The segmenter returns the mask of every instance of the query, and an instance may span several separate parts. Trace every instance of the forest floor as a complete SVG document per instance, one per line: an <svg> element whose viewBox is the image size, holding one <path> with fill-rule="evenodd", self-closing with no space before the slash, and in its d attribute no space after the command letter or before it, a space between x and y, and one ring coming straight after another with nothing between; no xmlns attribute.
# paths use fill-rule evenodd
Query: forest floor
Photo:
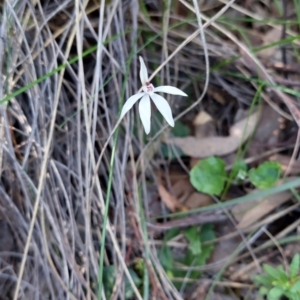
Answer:
<svg viewBox="0 0 300 300"><path fill-rule="evenodd" d="M300 176L299 146L300 142L300 2L295 0L164 0L75 0L7 1L0 3L0 172L0 299L195 299L199 300L274 299L300 299L300 234ZM127 99L144 89L151 89L150 81L153 86L174 86L188 96L166 87L157 92L168 101L150 93L151 105L147 97L126 108L126 114L120 118L122 108ZM140 69L150 75L141 84ZM151 121L150 133L146 134L144 128Z"/></svg>

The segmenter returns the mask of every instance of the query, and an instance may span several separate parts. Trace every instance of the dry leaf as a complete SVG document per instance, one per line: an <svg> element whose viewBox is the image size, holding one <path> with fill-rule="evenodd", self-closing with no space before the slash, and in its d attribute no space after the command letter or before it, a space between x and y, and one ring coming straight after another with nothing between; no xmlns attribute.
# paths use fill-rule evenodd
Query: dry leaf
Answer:
<svg viewBox="0 0 300 300"><path fill-rule="evenodd" d="M266 34L262 35L263 43L263 45L268 45L278 41L281 39L282 32L281 29L277 28L271 28ZM279 60L278 57L278 55L282 54L277 50L281 50L280 49L278 46L274 46L262 50L258 52L258 55L261 56L268 57L268 58L272 57L272 59L277 58L275 59L281 61L281 56Z"/></svg>
<svg viewBox="0 0 300 300"><path fill-rule="evenodd" d="M283 171L286 172L288 168L291 158L291 157L284 155L280 154L276 154L270 157L271 162L272 161L276 161L279 162ZM288 174L291 175L296 175L300 173L300 161L298 160L297 160L292 163L292 164Z"/></svg>
<svg viewBox="0 0 300 300"><path fill-rule="evenodd" d="M184 203L185 207L187 207L189 210L197 208L204 207L209 205L214 204L214 202L211 197L207 194L197 193L199 192L193 192Z"/></svg>
<svg viewBox="0 0 300 300"><path fill-rule="evenodd" d="M183 179L181 179L176 182L172 187L172 190L173 194L178 200L181 203L185 202L191 194L192 193L194 192L194 189L191 184L189 179L187 178Z"/></svg>
<svg viewBox="0 0 300 300"><path fill-rule="evenodd" d="M195 126L200 125L202 125L211 121L213 121L212 117L206 112L204 111L200 111L195 118L193 122L193 123Z"/></svg>
<svg viewBox="0 0 300 300"><path fill-rule="evenodd" d="M174 186L178 181L185 180L189 178L188 174L182 170L181 166L178 167L178 166L174 164L174 165L171 164L169 168L169 174L168 174L171 186ZM158 175L159 175L158 178L164 178L165 174L165 172L164 171L160 171ZM173 189L172 192L174 192Z"/></svg>
<svg viewBox="0 0 300 300"><path fill-rule="evenodd" d="M216 135L216 131L215 124L213 121L212 117L207 113L204 111L202 111L198 113L193 122L193 123L195 127L195 137L199 139L199 138L203 138L207 137L214 136Z"/></svg>
<svg viewBox="0 0 300 300"><path fill-rule="evenodd" d="M266 118L261 118L258 123L258 128L260 129L256 131L253 137L253 141L258 143L259 144L269 145L270 146L277 145L278 141L278 135L280 130L280 126L282 126L282 118L278 112L268 105L263 105L261 112L262 116L269 116Z"/></svg>
<svg viewBox="0 0 300 300"><path fill-rule="evenodd" d="M226 137L210 137L199 139L194 137L176 138L167 139L167 143L176 145L187 155L197 158L202 158L214 155L219 156L225 155L230 153L234 151L248 138L255 128L258 121L259 116L259 112L256 112L248 118L243 119L232 126L230 130L230 136Z"/></svg>
<svg viewBox="0 0 300 300"><path fill-rule="evenodd" d="M207 91L207 95L211 98L220 103L222 106L227 105L230 100L230 99L228 96L228 92L226 92L223 88L213 87L214 88L209 88ZM199 83L200 90L204 88L204 83Z"/></svg>
<svg viewBox="0 0 300 300"><path fill-rule="evenodd" d="M211 287L211 283L210 281L205 279L201 279L200 281L197 281L196 290L190 295L189 295L183 299L198 300L203 300L207 299L207 296L210 285ZM210 296L209 300L230 300L235 299L237 298L233 298L231 295L227 295L223 293L217 292L212 292L210 295Z"/></svg>
<svg viewBox="0 0 300 300"><path fill-rule="evenodd" d="M164 203L168 209L172 212L186 211L187 209L173 196L167 191L163 185L159 184L158 187L158 191L161 198Z"/></svg>
<svg viewBox="0 0 300 300"><path fill-rule="evenodd" d="M291 196L291 192L285 191L280 193L276 194L264 199L260 199L260 202L256 202L256 206L253 207L244 214L237 226L238 228L243 229L248 227L266 215L285 202L289 200ZM236 212L235 210L234 214L234 216Z"/></svg>
<svg viewBox="0 0 300 300"><path fill-rule="evenodd" d="M253 224L272 211L290 199L291 195L292 195L290 191L285 191L268 197L260 198L252 202L247 202L238 204L232 208L231 212L237 220L239 222L237 226L238 228L243 229ZM281 180L276 184L279 185L284 182ZM287 179L292 181L296 177ZM252 192L256 192L259 190L255 190Z"/></svg>
<svg viewBox="0 0 300 300"><path fill-rule="evenodd" d="M219 272L227 261L227 258L231 256L241 242L242 240L240 236L236 235L229 237L232 233L236 231L234 225L228 220L215 225L215 230L218 234L219 237L227 237L223 239L222 238L214 244L214 249L207 263L211 265L210 270L214 272Z"/></svg>
<svg viewBox="0 0 300 300"><path fill-rule="evenodd" d="M212 199L209 195L196 192L192 185L191 185L190 181L187 177L186 179L182 179L177 181L172 187L172 193L179 203L189 210L201 207L207 206L214 203Z"/></svg>

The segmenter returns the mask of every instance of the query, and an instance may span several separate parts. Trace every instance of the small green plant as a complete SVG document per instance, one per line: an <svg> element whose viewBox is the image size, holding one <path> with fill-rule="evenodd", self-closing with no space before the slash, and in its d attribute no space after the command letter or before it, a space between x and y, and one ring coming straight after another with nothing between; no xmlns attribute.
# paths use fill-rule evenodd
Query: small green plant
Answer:
<svg viewBox="0 0 300 300"><path fill-rule="evenodd" d="M174 286L180 287L182 283L180 280L184 281L184 278L194 279L198 279L202 272L201 270L197 270L197 268L205 265L206 261L210 256L214 248L214 244L207 244L206 242L213 240L215 236L212 224L206 224L200 227L194 225L182 231L182 232L188 242L188 247L184 254L176 258L172 251L171 247L165 244L180 233L179 228L174 228L168 231L164 239L164 244L159 253L160 260L166 272L171 279L174 280ZM189 270L190 266L195 269Z"/></svg>
<svg viewBox="0 0 300 300"><path fill-rule="evenodd" d="M268 188L274 185L278 180L280 176L281 170L281 166L278 162L274 161L267 161L262 164L257 167L259 168L254 168L249 171L248 175L251 182L257 187L261 189Z"/></svg>
<svg viewBox="0 0 300 300"><path fill-rule="evenodd" d="M278 300L284 296L291 300L300 300L300 254L296 254L293 258L287 272L283 268L281 264L275 268L265 264L263 268L266 274L262 275L258 275L254 277L254 281L257 286L260 286L259 293L262 296L266 296L268 300Z"/></svg>
<svg viewBox="0 0 300 300"><path fill-rule="evenodd" d="M220 195L224 188L226 181L237 180L239 181L244 180L248 177L251 183L258 188L263 189L272 187L279 179L281 172L281 167L279 163L275 161L268 161L263 163L256 168L252 168L247 173L247 166L241 161L236 162L233 167L231 176L228 176L225 169L226 165L224 161L220 158L214 157L210 157L200 161L199 163L194 166L190 172L190 180L195 189L201 192L213 195Z"/></svg>
<svg viewBox="0 0 300 300"><path fill-rule="evenodd" d="M118 271L115 266L112 265L104 267L103 272L103 283L106 297L109 299L112 295L113 289L116 283L117 273ZM134 295L134 292L127 278L125 276L125 282L124 299L132 299ZM129 272L135 284L138 288L142 286L142 281L139 277L137 273L131 268L129 268Z"/></svg>

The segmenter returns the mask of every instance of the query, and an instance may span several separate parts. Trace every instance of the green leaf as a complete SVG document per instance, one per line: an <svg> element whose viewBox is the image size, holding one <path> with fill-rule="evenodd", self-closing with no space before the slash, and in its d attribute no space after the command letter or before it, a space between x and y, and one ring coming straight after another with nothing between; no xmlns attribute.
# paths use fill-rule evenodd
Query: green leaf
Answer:
<svg viewBox="0 0 300 300"><path fill-rule="evenodd" d="M263 267L263 268L268 275L272 278L279 281L287 281L287 276L284 272L280 267L276 268L274 268L268 265L264 264ZM284 275L284 279L283 277Z"/></svg>
<svg viewBox="0 0 300 300"><path fill-rule="evenodd" d="M263 286L261 287L260 287L259 291L259 295L263 296L267 295L270 289L267 288Z"/></svg>
<svg viewBox="0 0 300 300"><path fill-rule="evenodd" d="M174 261L173 254L170 247L166 245L166 241L167 242L179 234L179 228L175 227L167 231L164 238L164 242L159 252L159 259L166 272L170 279L174 277Z"/></svg>
<svg viewBox="0 0 300 300"><path fill-rule="evenodd" d="M185 155L182 150L178 147L174 145L170 146L163 144L161 144L161 153L164 158L169 159L175 159L177 157L184 157Z"/></svg>
<svg viewBox="0 0 300 300"><path fill-rule="evenodd" d="M133 290L131 285L127 277L125 279L125 299L132 299L135 295L134 290ZM129 269L129 272L133 280L133 281L137 287L141 286L142 282L142 281L133 269Z"/></svg>
<svg viewBox="0 0 300 300"><path fill-rule="evenodd" d="M300 296L299 291L296 295L296 293L292 293L286 292L288 293L283 293L285 294L283 295L287 297L287 299L296 300L300 300Z"/></svg>
<svg viewBox="0 0 300 300"><path fill-rule="evenodd" d="M103 270L103 285L105 290L106 298L110 298L114 286L116 281L116 270L115 266L111 265L112 266L106 266ZM130 299L134 296L134 292L126 276L125 281L125 299ZM133 269L129 269L129 272L133 280L133 281L137 287L141 286L142 282L142 281L138 276Z"/></svg>
<svg viewBox="0 0 300 300"><path fill-rule="evenodd" d="M283 294L284 291L280 288L279 287L275 287L273 288L268 292L267 299L270 300L279 300Z"/></svg>
<svg viewBox="0 0 300 300"><path fill-rule="evenodd" d="M210 224L205 224L207 225L202 226L200 236L201 234L201 241L205 242L208 241L212 240L216 238L213 228L214 227ZM210 257L212 252L214 248L214 246L213 244L209 244L207 245L202 245L202 249L201 256L203 260L203 265L205 264L206 260Z"/></svg>
<svg viewBox="0 0 300 300"><path fill-rule="evenodd" d="M201 245L200 234L199 230L196 226L192 226L184 231L184 234L187 239L188 239L189 243L188 249L190 250L193 255L196 255L201 253Z"/></svg>
<svg viewBox="0 0 300 300"><path fill-rule="evenodd" d="M300 279L297 281L296 281L290 289L290 292L293 293L299 293L300 296Z"/></svg>
<svg viewBox="0 0 300 300"><path fill-rule="evenodd" d="M300 269L300 256L297 252L297 254L295 254L291 262L290 267L290 277L292 278L296 277L299 273Z"/></svg>
<svg viewBox="0 0 300 300"><path fill-rule="evenodd" d="M138 259L137 260L137 261L134 266L134 269L140 277L143 277L144 273L145 265L144 259L140 258Z"/></svg>
<svg viewBox="0 0 300 300"><path fill-rule="evenodd" d="M109 298L111 296L115 281L116 277L115 267L113 266L106 266L103 270L103 285L105 292L106 297Z"/></svg>
<svg viewBox="0 0 300 300"><path fill-rule="evenodd" d="M233 167L232 166L231 176L232 176L231 178L244 180L247 174L247 165L244 161L240 160L236 161L235 160Z"/></svg>
<svg viewBox="0 0 300 300"><path fill-rule="evenodd" d="M174 126L171 131L172 134L177 137L185 137L189 135L190 134L190 130L188 126L184 124L180 121L176 121Z"/></svg>
<svg viewBox="0 0 300 300"><path fill-rule="evenodd" d="M194 188L200 192L206 193L212 195L220 195L224 187L225 182L226 178L225 163L222 159L215 157L210 157L201 161L192 168L190 172L190 179L191 183L194 187Z"/></svg>
<svg viewBox="0 0 300 300"><path fill-rule="evenodd" d="M285 270L284 270L282 265L278 265L280 266L277 266L276 271L278 272L279 280L285 283L289 281L289 279L288 275Z"/></svg>
<svg viewBox="0 0 300 300"><path fill-rule="evenodd" d="M216 238L216 237L213 224L205 224L203 225L202 225L200 234L202 242L207 242L212 240ZM212 247L213 249L213 244Z"/></svg>
<svg viewBox="0 0 300 300"><path fill-rule="evenodd" d="M279 163L274 161L268 161L270 162L265 162L258 167L259 168L254 168L250 170L248 175L250 180L252 184L261 189L264 189L272 187L278 180L280 176L281 171L281 167Z"/></svg>
<svg viewBox="0 0 300 300"><path fill-rule="evenodd" d="M167 158L171 159L175 158L179 156L180 157L185 156L185 155L180 148L174 145L173 146L162 144L161 145L161 152L164 158ZM175 124L176 125L172 128L171 133L176 137L185 137L189 135L190 134L190 130L188 126L184 125L181 121L176 121ZM160 127L156 130L160 130L161 127Z"/></svg>
<svg viewBox="0 0 300 300"><path fill-rule="evenodd" d="M255 281L256 285L262 285L266 287L272 287L272 284L273 280L270 276L266 275L256 275L254 278L254 283Z"/></svg>
<svg viewBox="0 0 300 300"><path fill-rule="evenodd" d="M159 252L159 259L161 263L166 270L167 271L173 269L174 261L172 255L172 253L170 247L166 246L163 246Z"/></svg>
<svg viewBox="0 0 300 300"><path fill-rule="evenodd" d="M172 239L177 236L180 232L179 228L177 227L175 227L167 231L164 238L164 242L166 242Z"/></svg>
<svg viewBox="0 0 300 300"><path fill-rule="evenodd" d="M192 266L194 267L201 266L205 265L206 261L210 256L214 248L213 244L206 245L202 243L215 239L215 235L213 225L209 224L206 224L201 227L200 231L197 229L198 235L198 239L201 243L201 253L194 255L191 249L189 248L184 258L178 260L180 263L188 267ZM183 270L175 272L176 276L184 278L188 275L188 278L193 279L198 279L202 272L201 270L185 271L181 271ZM193 237L197 234L194 228L190 234L189 232L189 237Z"/></svg>

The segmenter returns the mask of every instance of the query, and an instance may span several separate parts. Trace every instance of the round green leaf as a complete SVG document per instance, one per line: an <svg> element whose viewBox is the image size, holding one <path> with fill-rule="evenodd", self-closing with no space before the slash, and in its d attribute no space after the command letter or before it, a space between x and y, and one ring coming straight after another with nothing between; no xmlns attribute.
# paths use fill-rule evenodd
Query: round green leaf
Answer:
<svg viewBox="0 0 300 300"><path fill-rule="evenodd" d="M225 163L222 159L215 157L210 157L201 161L191 169L190 174L190 179L191 183L194 187L194 188L200 192L206 193L212 195L219 195L223 190L226 178Z"/></svg>
<svg viewBox="0 0 300 300"><path fill-rule="evenodd" d="M279 179L281 171L281 167L279 163L274 161L268 161L270 162L265 162L258 167L259 168L254 168L249 171L249 178L252 183L252 184L261 189L264 189L272 187L277 181Z"/></svg>

